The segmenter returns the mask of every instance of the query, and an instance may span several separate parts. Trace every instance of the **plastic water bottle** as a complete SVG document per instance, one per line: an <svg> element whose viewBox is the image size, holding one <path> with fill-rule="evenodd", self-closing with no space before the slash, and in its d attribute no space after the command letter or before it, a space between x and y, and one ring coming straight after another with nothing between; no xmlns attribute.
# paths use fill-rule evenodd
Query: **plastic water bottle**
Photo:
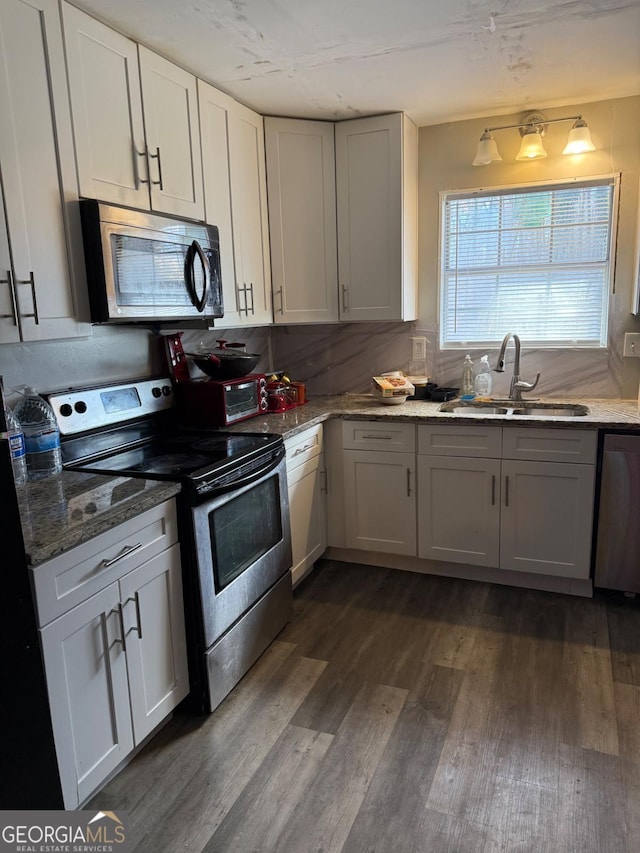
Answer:
<svg viewBox="0 0 640 853"><path fill-rule="evenodd" d="M7 428L7 436L11 456L14 478L16 485L24 485L27 481L27 472L24 435L20 424L16 416L10 408L6 405L5 410L5 417Z"/></svg>
<svg viewBox="0 0 640 853"><path fill-rule="evenodd" d="M487 355L486 355L481 358L479 369L475 377L475 393L477 397L486 397L490 396L492 388L492 374Z"/></svg>
<svg viewBox="0 0 640 853"><path fill-rule="evenodd" d="M31 387L26 387L24 398L15 405L14 412L24 433L28 480L37 480L60 474L62 470L62 463L59 428L53 411L46 401Z"/></svg>
<svg viewBox="0 0 640 853"><path fill-rule="evenodd" d="M474 381L473 364L470 355L466 354L463 365L461 399L473 399L474 395Z"/></svg>

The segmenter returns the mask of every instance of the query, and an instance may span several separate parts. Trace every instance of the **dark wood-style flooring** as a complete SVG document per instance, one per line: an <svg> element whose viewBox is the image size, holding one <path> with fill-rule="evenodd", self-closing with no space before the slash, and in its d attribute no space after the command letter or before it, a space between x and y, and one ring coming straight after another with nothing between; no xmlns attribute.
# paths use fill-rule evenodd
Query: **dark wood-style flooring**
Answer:
<svg viewBox="0 0 640 853"><path fill-rule="evenodd" d="M127 811L138 852L205 851L209 853L489 853L637 853L640 849L640 610L636 602L617 595L599 596L593 600L320 560L314 574L295 592L295 618L213 716L196 719L179 713L91 803L95 808Z"/></svg>

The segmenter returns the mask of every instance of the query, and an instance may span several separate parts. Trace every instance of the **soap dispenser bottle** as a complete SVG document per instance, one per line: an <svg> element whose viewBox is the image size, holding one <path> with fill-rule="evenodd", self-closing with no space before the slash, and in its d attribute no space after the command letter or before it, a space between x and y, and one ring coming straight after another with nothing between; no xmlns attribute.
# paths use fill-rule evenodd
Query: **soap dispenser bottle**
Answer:
<svg viewBox="0 0 640 853"><path fill-rule="evenodd" d="M461 398L464 399L473 399L474 395L474 380L473 363L469 354L466 354L463 365L462 379Z"/></svg>
<svg viewBox="0 0 640 853"><path fill-rule="evenodd" d="M492 388L492 374L487 355L484 355L481 359L478 371L475 377L474 387L476 397L486 397L490 396Z"/></svg>

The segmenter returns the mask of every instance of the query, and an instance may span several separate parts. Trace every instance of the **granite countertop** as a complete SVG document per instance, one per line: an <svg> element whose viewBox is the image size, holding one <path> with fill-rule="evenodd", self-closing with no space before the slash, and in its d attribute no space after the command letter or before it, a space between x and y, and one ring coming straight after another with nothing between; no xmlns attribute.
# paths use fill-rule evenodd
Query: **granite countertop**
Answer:
<svg viewBox="0 0 640 853"><path fill-rule="evenodd" d="M306 404L282 413L271 413L242 422L228 429L235 431L272 433L281 434L286 439L309 427L332 418L425 423L455 422L459 424L480 423L526 427L552 426L556 428L603 429L623 429L640 430L640 414L636 400L561 399L562 401L585 405L590 409L587 416L567 417L528 416L524 418L507 415L458 415L439 411L441 404L429 401L410 400L400 405L385 405L369 394L344 394L334 396L314 397ZM550 404L561 402L552 398L541 398L539 402Z"/></svg>
<svg viewBox="0 0 640 853"><path fill-rule="evenodd" d="M180 484L148 480L65 471L58 476L30 483L17 489L25 548L29 564L34 566L84 542L173 497L180 491Z"/></svg>
<svg viewBox="0 0 640 853"><path fill-rule="evenodd" d="M180 484L174 483L65 471L59 476L18 488L20 509L27 556L31 565L36 565L88 540L180 493ZM332 418L423 423L487 423L525 427L551 426L555 428L588 429L623 429L640 430L640 415L636 400L562 400L589 406L589 415L573 418L533 416L525 418L501 415L458 415L439 412L440 403L428 401L409 401L400 405L383 405L370 394L345 394L333 396L314 397L306 404L283 413L271 413L236 424L228 431L281 434L286 440L312 426ZM540 402L559 402L549 398Z"/></svg>

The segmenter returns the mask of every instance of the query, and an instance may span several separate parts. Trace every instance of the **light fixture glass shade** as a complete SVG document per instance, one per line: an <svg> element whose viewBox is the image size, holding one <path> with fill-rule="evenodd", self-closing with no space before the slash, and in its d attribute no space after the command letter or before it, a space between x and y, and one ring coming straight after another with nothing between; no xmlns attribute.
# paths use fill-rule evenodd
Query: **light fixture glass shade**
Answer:
<svg viewBox="0 0 640 853"><path fill-rule="evenodd" d="M586 122L582 119L578 119L573 125L568 137L567 143L563 151L565 155L575 154L579 154L595 150L595 146L592 140L590 132Z"/></svg>
<svg viewBox="0 0 640 853"><path fill-rule="evenodd" d="M485 131L480 138L475 158L472 165L475 166L487 165L495 161L502 161L502 158L498 151L496 142L493 137L489 132Z"/></svg>
<svg viewBox="0 0 640 853"><path fill-rule="evenodd" d="M534 127L526 130L522 138L521 145L515 159L519 161L543 158L547 155L542 143L542 138L538 129Z"/></svg>

